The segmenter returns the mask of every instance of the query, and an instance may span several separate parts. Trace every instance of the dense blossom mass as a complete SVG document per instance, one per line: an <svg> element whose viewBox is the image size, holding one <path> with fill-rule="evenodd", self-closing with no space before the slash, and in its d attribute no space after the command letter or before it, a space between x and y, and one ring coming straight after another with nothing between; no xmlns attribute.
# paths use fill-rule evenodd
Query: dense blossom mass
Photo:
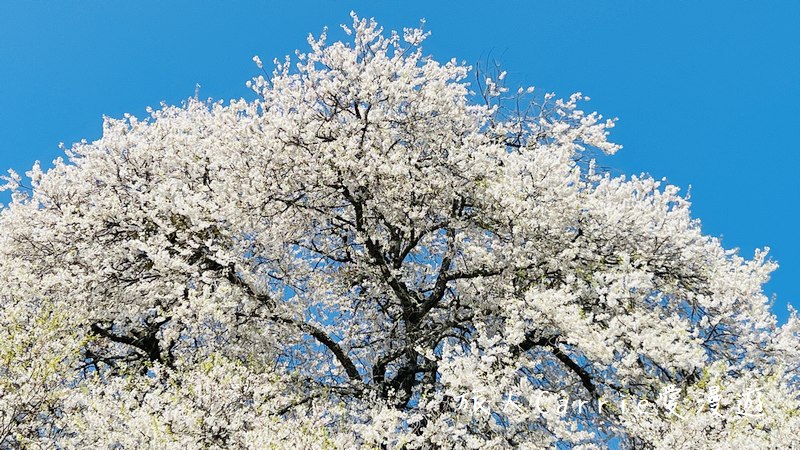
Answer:
<svg viewBox="0 0 800 450"><path fill-rule="evenodd" d="M732 449L799 448L800 319L794 314L779 327L761 288L776 265L761 250L748 260L703 233L678 189L646 176L615 177L595 167L593 156L620 149L606 139L613 122L582 111L580 93L562 101L529 88L508 89L503 72L488 75L453 61L443 63L423 55L420 44L428 35L419 28L390 33L354 15L347 44L309 37L310 51L277 62L273 73L250 82L258 100L211 103L191 99L181 107L165 106L146 119L106 119L102 139L76 144L46 172L37 165L23 177L11 172L4 180L14 199L0 213L0 448L229 449L464 449L541 448Z"/></svg>

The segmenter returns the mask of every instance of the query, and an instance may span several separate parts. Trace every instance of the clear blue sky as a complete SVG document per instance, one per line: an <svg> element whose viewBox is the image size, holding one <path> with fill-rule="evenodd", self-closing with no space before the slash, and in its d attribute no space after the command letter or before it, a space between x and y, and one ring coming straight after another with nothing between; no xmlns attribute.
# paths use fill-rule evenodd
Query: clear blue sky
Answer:
<svg viewBox="0 0 800 450"><path fill-rule="evenodd" d="M415 26L423 16L432 35L425 49L439 59L455 58L472 62L489 59L501 60L512 82L528 84L565 96L578 90L592 97L591 108L620 119L612 138L626 147L607 163L620 173L645 172L691 190L694 214L702 220L704 232L722 237L726 247L738 247L749 257L755 248L768 245L780 266L766 290L777 295L775 312L785 320L787 302L800 306L800 248L797 229L800 114L800 1L517 1L497 2L375 1L137 1L8 1L0 3L0 167L24 171L36 160L48 163L60 154L57 143L99 138L102 116L144 115L145 106L178 102L193 95L198 82L202 98L225 99L251 96L244 83L258 71L250 59L257 53L265 62L305 47L306 34L349 21L349 10L375 17L388 28Z"/></svg>

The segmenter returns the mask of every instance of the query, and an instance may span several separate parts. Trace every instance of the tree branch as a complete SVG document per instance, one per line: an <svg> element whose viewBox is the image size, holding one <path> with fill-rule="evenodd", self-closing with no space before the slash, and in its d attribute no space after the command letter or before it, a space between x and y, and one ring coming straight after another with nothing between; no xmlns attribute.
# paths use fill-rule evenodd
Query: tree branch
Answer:
<svg viewBox="0 0 800 450"><path fill-rule="evenodd" d="M334 341L322 330L308 323L277 315L272 315L267 318L280 323L291 325L310 335L330 350L345 370L350 379L357 381L362 381L360 374L355 365L340 346Z"/></svg>
<svg viewBox="0 0 800 450"><path fill-rule="evenodd" d="M532 333L529 333L524 341L519 345L514 353L517 354L527 351L534 347L540 346L547 347L554 356L577 376L586 390L589 392L592 397L597 397L597 390L592 377L585 369L573 360L558 347L558 336L535 338Z"/></svg>

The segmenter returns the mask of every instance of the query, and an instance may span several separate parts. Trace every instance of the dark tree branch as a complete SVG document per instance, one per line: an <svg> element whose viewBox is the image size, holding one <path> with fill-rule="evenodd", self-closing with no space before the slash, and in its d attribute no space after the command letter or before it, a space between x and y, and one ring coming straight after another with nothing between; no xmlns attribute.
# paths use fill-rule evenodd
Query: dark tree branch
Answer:
<svg viewBox="0 0 800 450"><path fill-rule="evenodd" d="M597 397L597 390L592 377L585 369L573 360L565 353L561 349L558 345L559 343L557 336L547 337L536 337L530 332L524 341L518 345L514 352L516 354L525 352L535 347L547 347L552 354L578 377L584 387L592 397Z"/></svg>
<svg viewBox="0 0 800 450"><path fill-rule="evenodd" d="M160 327L172 319L168 317L161 321L149 324L147 328L142 332L133 331L133 336L117 334L110 329L102 327L99 322L91 325L91 332L97 335L108 339L114 342L132 346L142 351L149 360L165 363L171 366L171 361L162 353L159 341L156 335Z"/></svg>
<svg viewBox="0 0 800 450"><path fill-rule="evenodd" d="M313 325L282 316L272 315L267 318L276 322L291 325L310 335L330 350L345 370L350 379L357 381L362 381L361 376L352 360L347 355L344 350L323 331Z"/></svg>
<svg viewBox="0 0 800 450"><path fill-rule="evenodd" d="M310 335L330 350L345 370L350 379L357 381L361 381L361 377L355 365L342 348L320 329L310 324L285 317L276 315L271 315L265 318L278 322L291 325ZM226 279L232 284L239 287L244 290L246 294L257 300L261 304L270 308L275 307L275 302L269 295L265 294L257 293L253 287L239 276L233 263L226 267L221 265L215 261L206 258L206 265L215 270L224 270Z"/></svg>

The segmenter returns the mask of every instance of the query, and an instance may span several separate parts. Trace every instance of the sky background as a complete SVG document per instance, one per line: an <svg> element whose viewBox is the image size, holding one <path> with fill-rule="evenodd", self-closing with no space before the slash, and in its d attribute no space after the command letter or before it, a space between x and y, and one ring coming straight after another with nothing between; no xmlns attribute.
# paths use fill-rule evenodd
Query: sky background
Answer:
<svg viewBox="0 0 800 450"><path fill-rule="evenodd" d="M143 117L146 106L178 103L194 94L197 83L201 99L254 98L244 83L259 72L251 59L257 53L265 62L307 48L306 37L328 25L334 38L340 36L338 24L350 22L349 11L375 18L388 29L416 26L423 17L432 35L423 48L439 60L498 61L509 74L509 85L525 84L563 96L579 90L593 99L585 107L619 119L611 139L625 147L615 156L604 161L616 173L646 173L691 191L694 215L702 220L703 232L721 237L726 248L738 247L749 258L757 247L769 246L780 266L765 291L776 296L775 313L784 322L787 302L800 306L800 248L797 228L800 113L800 1L509 1L505 2L367 1L136 1L0 1L0 172L9 167L23 173L38 159L46 166L61 153L57 144L100 138L103 115L118 117L127 112Z"/></svg>

